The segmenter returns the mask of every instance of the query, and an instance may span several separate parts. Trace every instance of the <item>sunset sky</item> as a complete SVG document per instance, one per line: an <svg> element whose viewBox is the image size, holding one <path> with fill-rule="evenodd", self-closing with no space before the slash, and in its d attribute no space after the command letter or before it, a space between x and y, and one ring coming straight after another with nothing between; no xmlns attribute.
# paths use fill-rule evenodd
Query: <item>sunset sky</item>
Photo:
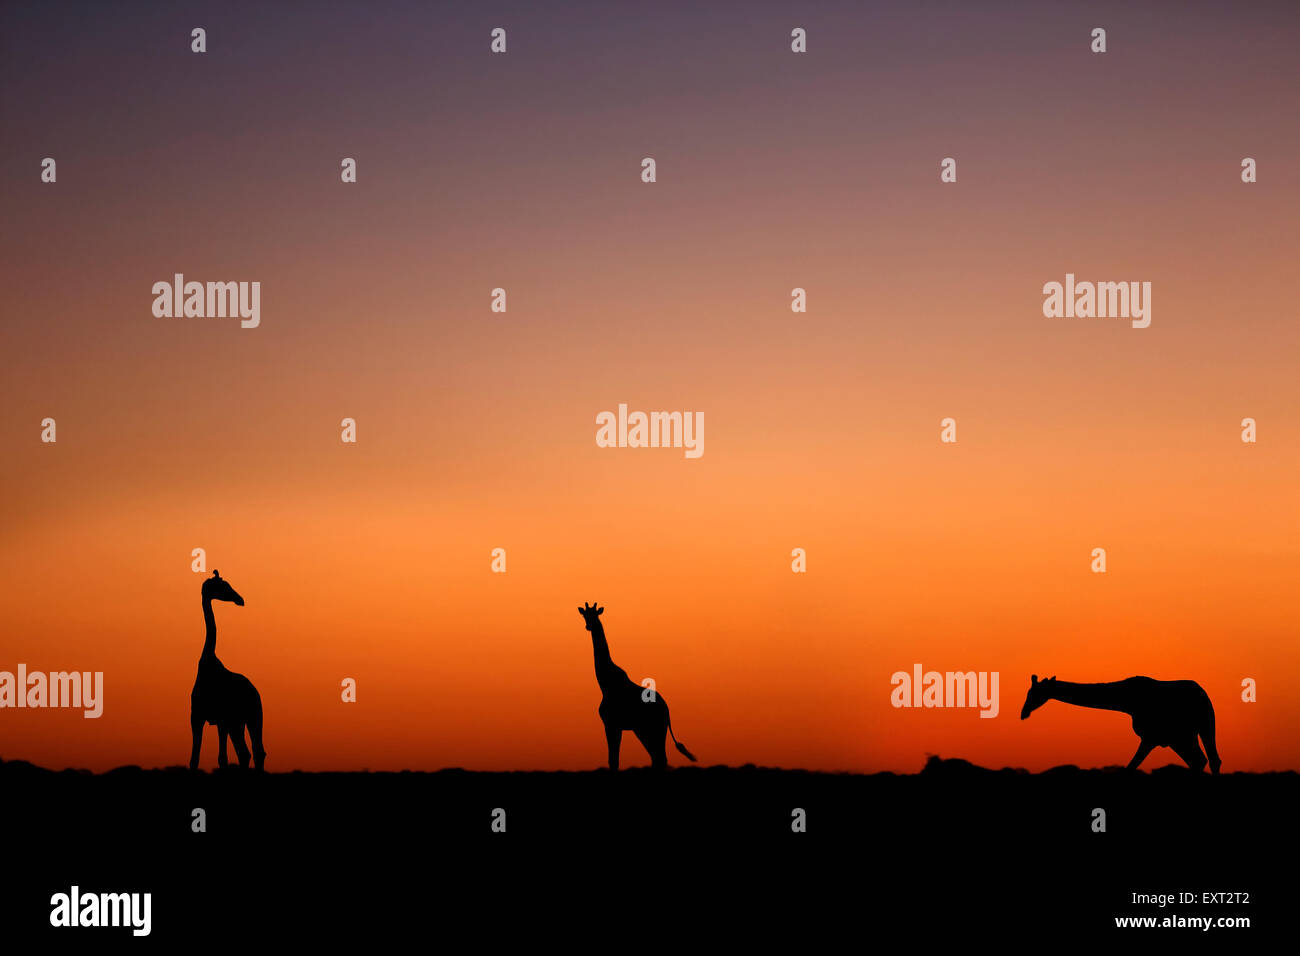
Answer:
<svg viewBox="0 0 1300 956"><path fill-rule="evenodd" d="M194 547L248 602L217 605L218 656L262 692L268 769L588 769L606 759L590 640L576 607L598 600L615 661L635 680L652 677L671 708L674 732L704 763L915 772L929 754L1031 768L1125 764L1138 744L1126 716L1054 703L1019 721L1031 673L1090 683L1139 675L1199 681L1214 701L1224 771L1300 768L1296 584L1300 571L1300 333L1297 305L1300 7L1290 3L1046 4L464 4L381 4L247 4L0 8L0 277L0 669L104 671L105 712L0 709L0 756L56 767L177 766L189 758L189 695L204 638ZM1001 714L891 708L891 673L924 669L1000 672ZM706 450L597 448L595 416L618 408L703 411ZM151 285L179 273L198 281L261 281L261 320L154 317ZM1152 282L1152 321L1044 318L1042 285L1078 279ZM495 26L508 30L508 53L488 52ZM808 30L808 53L789 51L794 26ZM339 182L342 158L357 159L358 182ZM957 159L958 182L939 182L942 158ZM1241 182L1242 157L1258 160L1258 183ZM193 27L207 29L207 53L189 52ZM943 418L957 419L957 444L939 442ZM641 158L656 158L658 182L641 183ZM808 313L791 313L792 288L807 289ZM1108 30L1108 53L1089 52L1096 26ZM623 764L649 763L629 734ZM340 442L342 418L357 420L357 444ZM1089 571L1094 547L1107 549L1107 574ZM57 159L57 183L40 182L42 158ZM1242 679L1258 680L1258 703L1240 701ZM57 419L57 444L40 442L43 418ZM489 311L493 288L507 289L508 312ZM1258 421L1258 443L1239 440L1244 417ZM807 549L808 573L791 573L794 547ZM215 765L216 730L208 729L202 765ZM357 680L357 704L340 701L344 677ZM490 572L496 547L507 549L508 572ZM1143 769L1178 760L1162 748Z"/></svg>

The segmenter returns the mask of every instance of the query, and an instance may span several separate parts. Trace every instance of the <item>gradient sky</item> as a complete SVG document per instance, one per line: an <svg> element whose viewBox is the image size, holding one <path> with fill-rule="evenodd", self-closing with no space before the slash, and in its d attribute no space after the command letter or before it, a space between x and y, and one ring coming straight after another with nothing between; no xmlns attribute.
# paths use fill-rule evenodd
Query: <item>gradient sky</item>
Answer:
<svg viewBox="0 0 1300 956"><path fill-rule="evenodd" d="M178 765L189 757L188 698L204 636L192 547L245 595L247 606L218 605L218 655L263 693L269 769L581 769L605 760L589 638L575 607L599 600L615 660L636 680L651 676L671 706L675 732L704 762L914 772L929 753L1031 768L1125 763L1138 743L1123 715L1050 704L1023 724L1017 717L1031 673L1078 681L1195 678L1213 697L1225 771L1300 768L1296 587L1300 558L1296 279L1300 8L1288 3L1051 4L409 4L6 4L0 11L0 276L0 669L105 671L105 713L0 710L0 757L57 766ZM1001 714L891 708L889 675L919 662L928 669L1001 672ZM243 331L236 320L153 317L151 285L178 272L197 280L260 280L262 327ZM705 412L705 454L596 447L594 416L618 406ZM1042 317L1042 285L1069 271L1082 279L1151 281L1153 323ZM488 54L494 26L508 29L509 53ZM791 27L808 29L808 54L789 52ZM1088 52L1092 27L1107 28L1109 53ZM957 418L959 443L940 444L939 421ZM342 157L358 159L359 183L339 182ZM189 53L191 27L206 27L208 53ZM1109 573L1089 572L1091 548L1107 548ZM790 313L792 287L808 289L809 313ZM808 574L790 573L791 548L808 549ZM339 442L341 418L358 420L358 444ZM658 183L640 183L641 157L657 158ZM1259 161L1259 183L1240 183L1243 156ZM958 183L938 182L944 156L958 159ZM43 157L57 158L58 184L38 181ZM488 311L495 286L508 289L509 313ZM1259 421L1257 445L1238 439L1245 416ZM507 548L508 573L490 573L492 548ZM57 418L58 444L39 442L44 417ZM1240 702L1243 677L1259 681L1259 702ZM340 702L342 678L358 680L358 703ZM649 762L629 734L623 762Z"/></svg>

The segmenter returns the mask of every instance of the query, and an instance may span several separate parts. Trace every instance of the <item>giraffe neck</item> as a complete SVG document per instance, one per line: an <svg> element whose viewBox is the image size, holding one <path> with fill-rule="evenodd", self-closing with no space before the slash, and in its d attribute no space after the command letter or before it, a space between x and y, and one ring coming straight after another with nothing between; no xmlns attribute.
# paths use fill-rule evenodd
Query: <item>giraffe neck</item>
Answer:
<svg viewBox="0 0 1300 956"><path fill-rule="evenodd" d="M614 667L602 624L597 620L592 626L591 630L595 668L598 680L602 680L611 672Z"/></svg>
<svg viewBox="0 0 1300 956"><path fill-rule="evenodd" d="M201 659L215 658L216 629L211 600L205 597L202 603L205 625L205 641Z"/></svg>
<svg viewBox="0 0 1300 956"><path fill-rule="evenodd" d="M1119 682L1111 683L1076 683L1054 680L1047 699L1054 699L1080 706L1098 709L1112 710L1131 713L1131 704L1129 696Z"/></svg>

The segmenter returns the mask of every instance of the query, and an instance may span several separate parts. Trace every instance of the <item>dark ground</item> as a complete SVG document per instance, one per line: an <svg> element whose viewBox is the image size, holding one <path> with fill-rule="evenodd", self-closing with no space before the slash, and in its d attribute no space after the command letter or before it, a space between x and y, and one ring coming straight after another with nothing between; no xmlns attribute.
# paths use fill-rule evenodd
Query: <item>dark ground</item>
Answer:
<svg viewBox="0 0 1300 956"><path fill-rule="evenodd" d="M590 948L643 935L645 946L800 939L820 950L845 937L859 949L885 940L1008 942L1024 932L1145 937L1145 944L1217 938L1220 947L1288 924L1296 839L1300 777L1296 773L1199 775L1171 766L1148 774L1063 767L1038 775L933 759L919 775L847 775L755 768L679 768L658 777L648 770L572 773L272 773L121 769L104 774L46 771L21 762L0 762L3 861L0 936L7 944L34 932L75 945L153 945L263 938L332 943L350 937L443 940L455 929L471 932L478 948L509 942ZM151 891L153 930L149 939L134 939L126 929L51 929L50 896L77 883L84 892ZM1250 916L1252 929L1116 929L1114 916ZM1249 904L1134 905L1132 893L1249 892ZM791 832L792 809L807 812L807 833ZM206 810L207 832L191 832L192 809ZM506 810L506 833L491 832L493 808ZM1092 832L1092 810L1106 809L1106 833Z"/></svg>

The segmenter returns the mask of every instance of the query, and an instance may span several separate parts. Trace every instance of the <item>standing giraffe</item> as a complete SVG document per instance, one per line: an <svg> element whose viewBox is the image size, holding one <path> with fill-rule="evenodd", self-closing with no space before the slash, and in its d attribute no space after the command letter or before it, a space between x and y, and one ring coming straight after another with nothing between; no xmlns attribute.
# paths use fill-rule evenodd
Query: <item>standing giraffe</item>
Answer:
<svg viewBox="0 0 1300 956"><path fill-rule="evenodd" d="M217 762L221 768L227 766L227 737L231 737L241 767L248 768L250 754L244 738L244 728L247 724L253 748L252 755L256 769L263 770L265 755L262 743L262 705L259 693L246 677L228 670L215 655L216 631L212 600L229 601L240 607L244 605L244 599L214 570L212 577L205 580L202 586L202 606L206 629L205 642L191 696L191 727L193 739L190 770L198 768L203 729L206 722L218 726L220 743Z"/></svg>
<svg viewBox="0 0 1300 956"><path fill-rule="evenodd" d="M1055 699L1080 706L1119 711L1131 715L1133 729L1140 739L1140 745L1126 769L1135 770L1156 746L1170 747L1192 770L1200 772L1208 762L1197 740L1198 735L1204 743L1212 774L1219 774L1221 762L1215 746L1215 718L1212 704L1206 692L1193 680L1161 681L1142 676L1137 676L1115 682L1086 684L1059 681L1054 677L1039 681L1036 675L1031 675L1031 684L1021 714L1022 720L1048 700Z"/></svg>
<svg viewBox="0 0 1300 956"><path fill-rule="evenodd" d="M666 736L671 734L677 750L693 762L697 760L675 737L672 731L668 707L664 698L652 689L648 690L649 699L642 696L648 689L631 681L624 670L613 663L599 615L605 610L594 603L578 608L592 637L596 676L603 696L598 712L605 728L610 771L618 771L622 733L630 729L646 749L655 769L667 769Z"/></svg>

